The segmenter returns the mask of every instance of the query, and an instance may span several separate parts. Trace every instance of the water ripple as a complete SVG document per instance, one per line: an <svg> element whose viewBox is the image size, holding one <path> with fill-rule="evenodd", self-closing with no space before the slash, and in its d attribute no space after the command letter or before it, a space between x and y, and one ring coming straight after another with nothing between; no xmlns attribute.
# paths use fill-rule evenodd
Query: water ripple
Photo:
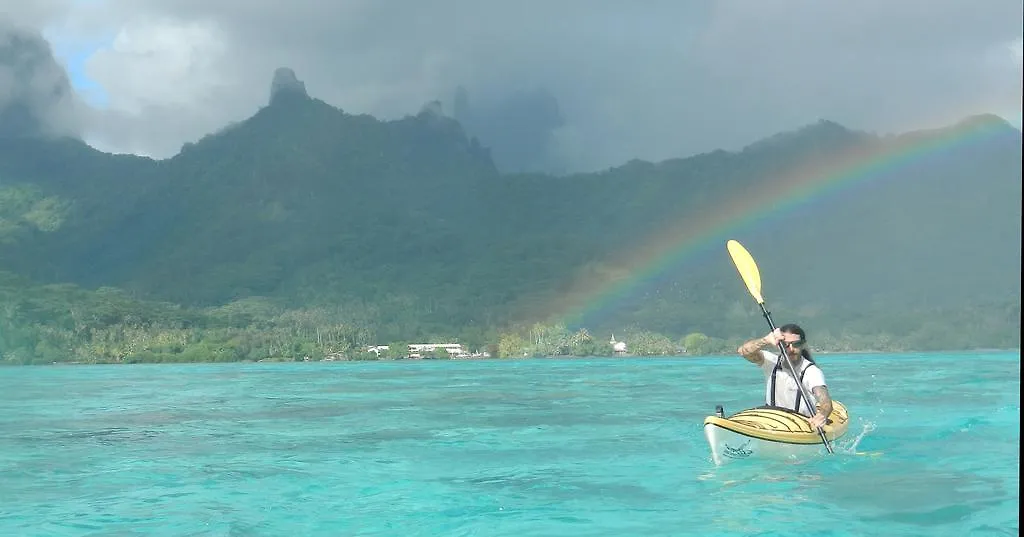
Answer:
<svg viewBox="0 0 1024 537"><path fill-rule="evenodd" d="M738 358L546 360L410 363L236 364L6 368L0 376L0 535L274 536L279 535L527 536L720 535L1018 535L1020 355L1010 354L821 357L834 397L846 403L854 416L848 436L836 443L836 456L793 463L740 462L720 469L711 463L700 422L718 403L732 411L760 404L762 374Z"/></svg>

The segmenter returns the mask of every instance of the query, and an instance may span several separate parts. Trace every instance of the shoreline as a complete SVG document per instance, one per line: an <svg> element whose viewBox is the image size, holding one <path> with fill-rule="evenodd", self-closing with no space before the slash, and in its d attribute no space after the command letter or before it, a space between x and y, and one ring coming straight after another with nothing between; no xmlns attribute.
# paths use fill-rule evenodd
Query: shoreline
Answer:
<svg viewBox="0 0 1024 537"><path fill-rule="evenodd" d="M213 364L270 364L351 363L386 362L392 363L407 362L413 363L430 362L540 361L545 360L605 360L609 361L667 359L680 360L718 358L728 359L735 358L736 354L728 353L696 355L652 355L648 356L634 355L602 356L539 356L498 358L489 357L440 359L386 359L352 360L345 359L323 360L285 360L187 361L176 362L170 361L53 362L49 363L21 364L0 362L0 367L39 366L45 367L64 366L133 365L190 365ZM817 355L909 355L962 354L1003 353L1020 353L1020 348L1001 349L997 348L980 348L978 349L944 350L931 350L927 351L915 350L894 351L874 350L840 351L816 351Z"/></svg>

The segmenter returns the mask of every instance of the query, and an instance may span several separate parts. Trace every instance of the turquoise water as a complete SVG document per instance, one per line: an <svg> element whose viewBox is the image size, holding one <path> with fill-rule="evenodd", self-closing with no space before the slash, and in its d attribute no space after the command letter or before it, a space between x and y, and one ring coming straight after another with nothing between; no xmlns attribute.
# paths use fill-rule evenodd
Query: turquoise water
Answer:
<svg viewBox="0 0 1024 537"><path fill-rule="evenodd" d="M851 432L836 444L837 454L801 462L775 463L740 461L718 469L711 463L701 424L717 402L731 412L761 403L762 377L758 368L738 358L637 359L33 367L0 369L0 535L9 536L393 536L942 535L1018 535L1020 360L1013 354L819 356L835 397L850 407Z"/></svg>

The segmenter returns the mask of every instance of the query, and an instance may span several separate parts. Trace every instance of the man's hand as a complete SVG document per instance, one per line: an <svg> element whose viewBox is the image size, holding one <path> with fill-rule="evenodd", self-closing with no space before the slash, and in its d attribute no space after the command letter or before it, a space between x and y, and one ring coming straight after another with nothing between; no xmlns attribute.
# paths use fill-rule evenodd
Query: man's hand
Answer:
<svg viewBox="0 0 1024 537"><path fill-rule="evenodd" d="M812 393L817 402L817 413L809 419L811 426L816 429L825 425L829 415L833 412L833 407L830 395L826 386L818 386L812 389Z"/></svg>

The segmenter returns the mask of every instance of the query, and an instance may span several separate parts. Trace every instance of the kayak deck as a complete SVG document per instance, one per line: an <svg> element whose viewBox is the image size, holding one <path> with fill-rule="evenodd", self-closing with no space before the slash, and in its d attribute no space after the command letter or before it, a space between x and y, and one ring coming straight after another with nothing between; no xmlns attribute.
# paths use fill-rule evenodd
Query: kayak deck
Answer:
<svg viewBox="0 0 1024 537"><path fill-rule="evenodd" d="M743 410L729 417L709 416L704 420L705 430L710 426L724 429L743 436L764 441L791 444L821 444L821 438L816 430L812 429L807 418L791 410L765 406ZM848 428L849 417L846 407L838 401L833 401L833 410L829 417L829 422L823 428L826 438L830 441L843 436Z"/></svg>

